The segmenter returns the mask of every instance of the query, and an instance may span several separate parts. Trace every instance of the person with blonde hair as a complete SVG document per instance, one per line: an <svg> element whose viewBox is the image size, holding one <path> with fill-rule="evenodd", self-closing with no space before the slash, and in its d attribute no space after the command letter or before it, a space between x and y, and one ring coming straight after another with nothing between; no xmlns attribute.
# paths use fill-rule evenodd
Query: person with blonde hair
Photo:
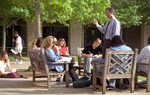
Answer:
<svg viewBox="0 0 150 95"><path fill-rule="evenodd" d="M81 54L82 57L86 57L86 61L87 73L89 75L91 75L91 61L95 59L96 58L102 57L102 53L101 55L102 51L102 47L100 46L101 42L102 41L98 38L93 42L94 43L86 46L85 47Z"/></svg>
<svg viewBox="0 0 150 95"><path fill-rule="evenodd" d="M11 72L15 72L16 71L15 67L13 70L12 68L11 70L10 63L7 52L3 51L0 55L0 76L6 75L6 74ZM5 69L7 65L7 72Z"/></svg>
<svg viewBox="0 0 150 95"><path fill-rule="evenodd" d="M59 56L59 50L57 45L56 47L57 39L56 38L52 36L48 36L48 38L47 36L45 40L44 38L43 44L42 42L41 48L44 48L45 49L45 53L46 59L48 62L55 62L60 61L58 60L62 58ZM54 71L60 72L64 71L65 67L63 64L48 64L49 70L56 70ZM78 80L78 77L73 68L72 64L69 64L69 73L73 81ZM53 47L56 51L56 52L53 51Z"/></svg>
<svg viewBox="0 0 150 95"><path fill-rule="evenodd" d="M32 41L30 45L29 50L36 48L38 47L36 45L37 39L36 39Z"/></svg>

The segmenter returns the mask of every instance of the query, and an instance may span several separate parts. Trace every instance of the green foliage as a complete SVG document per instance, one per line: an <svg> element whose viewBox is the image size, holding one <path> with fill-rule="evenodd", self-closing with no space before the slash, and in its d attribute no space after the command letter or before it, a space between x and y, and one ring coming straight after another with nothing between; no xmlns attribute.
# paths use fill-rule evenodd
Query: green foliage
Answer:
<svg viewBox="0 0 150 95"><path fill-rule="evenodd" d="M1 5L0 12L0 18L3 18L1 19L0 20L0 24L1 26L4 25L8 27L9 26L12 24L16 24L17 20L21 19L19 18L25 19L29 18L29 14L30 14L28 10L28 9L21 7L16 6L12 1L13 0L0 0L0 7Z"/></svg>
<svg viewBox="0 0 150 95"><path fill-rule="evenodd" d="M44 20L47 22L52 23L57 21L67 26L69 25L65 22L68 20L69 20L72 13L72 7L70 5L71 1L69 0L47 0L47 2L40 2L41 16L41 21L45 21Z"/></svg>
<svg viewBox="0 0 150 95"><path fill-rule="evenodd" d="M100 24L104 25L105 22L108 21L108 20L105 14L104 15L105 9L105 8L110 6L110 1L108 0L72 0L71 7L73 8L73 12L70 20L73 21L80 23L83 23L81 24L86 25L93 24L93 18L97 19L98 20Z"/></svg>
<svg viewBox="0 0 150 95"><path fill-rule="evenodd" d="M143 16L142 21L143 23L150 24L150 17L149 19L150 15L150 0L136 0L136 4L141 6L138 8L138 13Z"/></svg>
<svg viewBox="0 0 150 95"><path fill-rule="evenodd" d="M116 8L115 9L115 15L117 19L121 22L122 27L129 27L133 25L137 26L138 25L142 23L141 20L143 16L141 15L143 14L139 14L138 11L138 10L141 6L142 5L137 5L135 0L111 0L112 7Z"/></svg>

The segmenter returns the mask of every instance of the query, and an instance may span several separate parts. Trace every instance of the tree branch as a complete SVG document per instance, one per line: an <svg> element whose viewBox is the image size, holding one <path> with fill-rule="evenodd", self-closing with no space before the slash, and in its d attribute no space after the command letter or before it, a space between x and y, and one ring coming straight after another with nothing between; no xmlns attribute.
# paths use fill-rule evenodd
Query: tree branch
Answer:
<svg viewBox="0 0 150 95"><path fill-rule="evenodd" d="M14 22L13 21L7 25L7 27L13 24ZM16 21L17 21L21 18L17 18Z"/></svg>

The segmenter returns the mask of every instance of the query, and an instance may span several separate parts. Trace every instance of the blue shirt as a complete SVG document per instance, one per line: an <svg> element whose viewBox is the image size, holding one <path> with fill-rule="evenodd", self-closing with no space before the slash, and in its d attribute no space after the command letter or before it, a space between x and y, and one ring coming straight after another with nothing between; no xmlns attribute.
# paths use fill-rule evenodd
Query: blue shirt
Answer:
<svg viewBox="0 0 150 95"><path fill-rule="evenodd" d="M59 51L54 52L53 49L47 49L46 51L45 49L45 54L47 62L57 62L59 59ZM56 71L60 72L64 71L64 65L62 64L48 64L49 70L55 69Z"/></svg>
<svg viewBox="0 0 150 95"><path fill-rule="evenodd" d="M129 47L125 45L121 45L114 47L110 47L109 50L112 51L117 51L124 50L131 51L133 50ZM100 58L96 58L98 59L95 59L95 63L96 62L103 64L104 64L104 59ZM103 66L101 66L97 68L97 72L98 71L103 73ZM117 62L121 63L121 61L117 58L114 56L113 57ZM125 70L120 67L118 68L125 73ZM119 57L123 57L125 55L118 55ZM127 62L122 65L124 66L129 63ZM115 68L117 65L114 65L111 69ZM128 56L123 59L124 60L125 60L130 56ZM117 72L115 71L111 72L113 73Z"/></svg>
<svg viewBox="0 0 150 95"><path fill-rule="evenodd" d="M109 50L112 51L117 51L124 50L131 51L133 50L129 47L125 45L120 45L116 47L110 47ZM119 61L121 60L116 57L114 55L113 57L117 62L122 63L122 61ZM126 66L131 60L128 61L122 64L122 66ZM125 73L126 71L120 67L119 68L120 70ZM127 60L130 56L128 56L123 59L123 60ZM119 56L121 58L125 56L122 54L117 56ZM116 68L117 66L117 64L113 66L112 69ZM111 72L113 73L117 72L115 71Z"/></svg>
<svg viewBox="0 0 150 95"><path fill-rule="evenodd" d="M105 39L109 39L112 40L112 38L116 35L120 35L121 26L119 21L114 17L113 18L109 20L105 25L103 28L101 25L97 24L97 27L104 35L106 31L106 28L108 24L107 32L105 36ZM109 21L110 21L109 26L108 23Z"/></svg>

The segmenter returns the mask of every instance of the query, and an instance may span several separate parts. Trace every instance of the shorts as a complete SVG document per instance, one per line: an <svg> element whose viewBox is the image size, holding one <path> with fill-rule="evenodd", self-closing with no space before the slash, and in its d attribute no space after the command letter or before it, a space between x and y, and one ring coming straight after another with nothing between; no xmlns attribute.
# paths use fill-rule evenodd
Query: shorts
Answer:
<svg viewBox="0 0 150 95"><path fill-rule="evenodd" d="M18 48L20 49L13 50L15 49L11 49L11 52L15 54L22 53L22 49Z"/></svg>

